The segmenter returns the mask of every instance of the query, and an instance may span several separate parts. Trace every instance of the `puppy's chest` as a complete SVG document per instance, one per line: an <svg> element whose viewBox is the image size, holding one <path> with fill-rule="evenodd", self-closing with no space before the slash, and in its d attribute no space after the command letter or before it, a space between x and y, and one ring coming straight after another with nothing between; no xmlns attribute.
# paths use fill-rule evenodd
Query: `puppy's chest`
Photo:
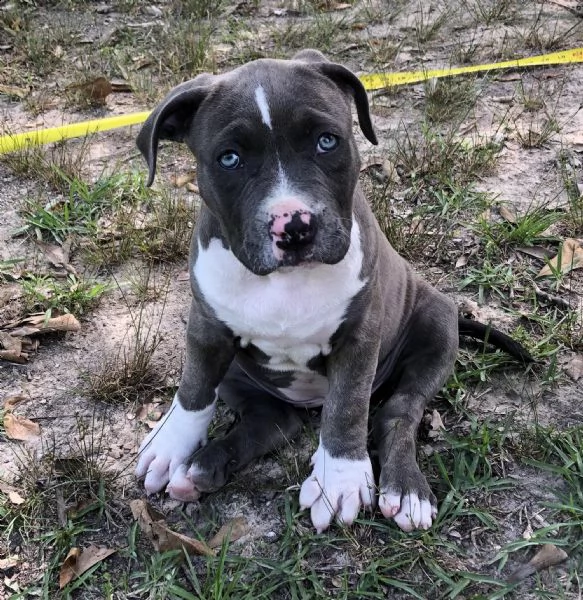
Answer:
<svg viewBox="0 0 583 600"><path fill-rule="evenodd" d="M194 266L194 275L205 300L213 309L217 318L232 330L241 350L259 364L275 371L310 371L314 368L307 365L316 358L330 353L330 340L342 323L352 300L365 283L359 279L361 257L348 257L336 265L316 264L279 271L266 276L257 276L251 273L217 240L212 240L207 249L199 248L199 255Z"/></svg>

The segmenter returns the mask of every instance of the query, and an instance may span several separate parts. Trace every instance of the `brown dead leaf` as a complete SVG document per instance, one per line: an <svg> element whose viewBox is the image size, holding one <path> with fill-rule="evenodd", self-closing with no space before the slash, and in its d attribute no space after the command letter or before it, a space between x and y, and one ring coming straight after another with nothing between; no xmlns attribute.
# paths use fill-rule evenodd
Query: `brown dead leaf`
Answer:
<svg viewBox="0 0 583 600"><path fill-rule="evenodd" d="M502 205L499 209L500 215L507 221L513 224L517 223L517 216L515 212L512 208Z"/></svg>
<svg viewBox="0 0 583 600"><path fill-rule="evenodd" d="M75 332L81 330L81 325L74 315L70 314L66 314L46 319L46 313L38 313L29 316L16 322L9 324L4 328L10 330L11 336L28 336L41 333L62 332Z"/></svg>
<svg viewBox="0 0 583 600"><path fill-rule="evenodd" d="M175 176L171 178L172 183L176 188L180 188L184 187L188 183L190 183L196 180L196 172L191 172L184 174Z"/></svg>
<svg viewBox="0 0 583 600"><path fill-rule="evenodd" d="M15 567L19 564L19 555L9 556L0 560L0 571L8 570Z"/></svg>
<svg viewBox="0 0 583 600"><path fill-rule="evenodd" d="M189 553L207 556L214 556L214 552L207 544L171 530L166 524L162 515L156 511L143 499L137 499L130 502L130 506L132 513L140 528L148 537L157 551L164 551L174 549L183 549Z"/></svg>
<svg viewBox="0 0 583 600"><path fill-rule="evenodd" d="M15 406L26 400L25 396L21 394L14 395L8 396L3 400L3 406L5 411L12 411Z"/></svg>
<svg viewBox="0 0 583 600"><path fill-rule="evenodd" d="M349 9L353 6L352 5L348 3L332 3L330 7L331 10L338 11Z"/></svg>
<svg viewBox="0 0 583 600"><path fill-rule="evenodd" d="M20 505L24 503L25 499L15 490L10 490L7 495L10 502L15 505Z"/></svg>
<svg viewBox="0 0 583 600"><path fill-rule="evenodd" d="M21 353L16 353L11 351L5 350L0 350L0 359L20 364L23 364L27 362L27 356Z"/></svg>
<svg viewBox="0 0 583 600"><path fill-rule="evenodd" d="M17 97L21 99L25 98L28 95L29 91L15 86L0 84L0 94L12 97Z"/></svg>
<svg viewBox="0 0 583 600"><path fill-rule="evenodd" d="M75 578L79 576L98 563L117 551L118 550L92 545L82 550L76 547L71 549L61 566L59 578L59 588L62 589Z"/></svg>
<svg viewBox="0 0 583 600"><path fill-rule="evenodd" d="M102 76L94 79L77 84L74 84L67 86L66 90L69 91L73 90L84 97L86 99L97 105L104 105L106 97L112 92L112 86L110 81Z"/></svg>
<svg viewBox="0 0 583 600"><path fill-rule="evenodd" d="M549 543L542 546L542 547L528 563L517 568L508 578L508 582L513 583L523 580L535 573L563 562L569 557L563 549L559 548L553 544Z"/></svg>
<svg viewBox="0 0 583 600"><path fill-rule="evenodd" d="M209 540L208 545L211 548L216 548L221 547L224 541L233 542L245 535L249 530L249 525L244 517L236 517L225 523L213 537Z"/></svg>
<svg viewBox="0 0 583 600"><path fill-rule="evenodd" d="M536 277L542 277L552 275L553 271L559 271L563 274L568 273L569 271L583 267L583 248L579 240L571 238L567 238L563 243L559 252L554 258L549 261L550 264L544 266Z"/></svg>
<svg viewBox="0 0 583 600"><path fill-rule="evenodd" d="M40 434L40 428L39 424L32 421L21 416L15 415L10 412L4 415L4 425L7 437L10 439L24 441L30 441L36 439Z"/></svg>
<svg viewBox="0 0 583 600"><path fill-rule="evenodd" d="M456 261L454 269L455 268L460 268L466 265L469 259L469 255L461 255Z"/></svg>
<svg viewBox="0 0 583 600"><path fill-rule="evenodd" d="M523 247L521 246L516 248L517 251L522 253L533 257L543 261L549 259L553 256L553 252L544 247L538 246L529 246Z"/></svg>
<svg viewBox="0 0 583 600"><path fill-rule="evenodd" d="M188 270L184 270L180 272L179 272L176 278L177 281L188 281L190 278L190 274Z"/></svg>
<svg viewBox="0 0 583 600"><path fill-rule="evenodd" d="M6 332L0 332L0 346L5 350L13 353L19 355L22 351L22 341L19 337L14 337Z"/></svg>
<svg viewBox="0 0 583 600"><path fill-rule="evenodd" d="M434 409L431 416L431 420L429 424L430 425L430 429L428 433L429 438L433 439L439 437L445 429L445 427L441 417L438 411Z"/></svg>
<svg viewBox="0 0 583 600"><path fill-rule="evenodd" d="M61 246L40 241L36 241L38 247L39 246L48 262L55 267L59 268L63 268L72 273L76 272L73 266L69 264L70 243L66 242Z"/></svg>
<svg viewBox="0 0 583 600"><path fill-rule="evenodd" d="M566 366L565 371L574 381L578 381L583 375L583 355L579 354L572 358Z"/></svg>

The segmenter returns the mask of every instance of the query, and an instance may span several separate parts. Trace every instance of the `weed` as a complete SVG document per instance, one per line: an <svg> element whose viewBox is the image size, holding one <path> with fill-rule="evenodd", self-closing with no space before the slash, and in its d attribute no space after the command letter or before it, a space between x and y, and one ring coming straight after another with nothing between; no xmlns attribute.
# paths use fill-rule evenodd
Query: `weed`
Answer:
<svg viewBox="0 0 583 600"><path fill-rule="evenodd" d="M514 246L531 246L546 240L552 239L548 231L551 226L563 218L563 214L555 210L549 210L545 205L539 205L531 208L516 217L514 223L505 220L495 221L483 218L479 218L474 229L486 243L486 253L496 250Z"/></svg>
<svg viewBox="0 0 583 600"><path fill-rule="evenodd" d="M427 8L423 3L419 3L418 7L417 16L414 26L415 37L418 45L422 45L430 41L435 38L441 28L450 16L448 10L444 9L433 18L429 17L432 11L431 5Z"/></svg>
<svg viewBox="0 0 583 600"><path fill-rule="evenodd" d="M159 43L165 50L161 57L157 55L156 61L161 61L162 72L174 78L178 75L180 79L185 76L190 79L203 72L214 72L216 68L216 61L212 49L212 40L214 32L212 24L197 19L185 18L178 18L169 22L163 31Z"/></svg>
<svg viewBox="0 0 583 600"><path fill-rule="evenodd" d="M22 281L23 298L25 310L29 312L41 311L46 313L48 319L53 312L64 313L71 313L77 315L83 315L96 306L105 292L109 290L109 285L88 279L79 278L71 273L63 282L50 276L30 276Z"/></svg>
<svg viewBox="0 0 583 600"><path fill-rule="evenodd" d="M572 38L578 35L581 22L576 22L566 30L563 26L564 20L557 18L547 18L546 9L545 5L541 4L537 9L533 20L525 29L516 29L516 33L520 43L528 48L541 52L547 52L560 49Z"/></svg>
<svg viewBox="0 0 583 600"><path fill-rule="evenodd" d="M466 276L459 285L460 289L464 289L469 286L477 287L478 291L478 300L480 304L484 304L487 294L492 293L503 299L512 294L516 279L513 270L513 266L507 263L493 264L489 259L485 259L480 266L469 269Z"/></svg>
<svg viewBox="0 0 583 600"><path fill-rule="evenodd" d="M515 0L462 0L462 6L465 11L473 16L475 23L482 25L488 26L495 22L500 21L507 23L514 18L515 12Z"/></svg>
<svg viewBox="0 0 583 600"><path fill-rule="evenodd" d="M130 310L132 323L125 337L129 337L129 344L122 343L112 356L105 356L95 369L86 371L84 375L86 391L92 400L109 403L127 403L138 399L145 403L158 390L164 387L162 383L163 378L154 365L154 356L162 340L160 327L164 311L164 303L157 319L151 320L147 314L145 303L140 303L136 314ZM126 297L126 305L130 308L129 303Z"/></svg>
<svg viewBox="0 0 583 600"><path fill-rule="evenodd" d="M465 185L492 169L496 161L500 148L499 144L491 140L477 139L470 143L457 135L457 129L453 128L445 133L439 132L424 123L420 137L408 128L402 127L395 136L396 142L389 152L390 159L402 179L412 184L416 182L424 186L438 186L440 182L452 182L457 185Z"/></svg>
<svg viewBox="0 0 583 600"><path fill-rule="evenodd" d="M516 124L515 134L518 142L522 147L527 149L540 148L552 139L554 135L560 132L560 128L559 124L555 118L547 115L543 120L534 119L530 119L530 122L525 126Z"/></svg>
<svg viewBox="0 0 583 600"><path fill-rule="evenodd" d="M345 17L337 17L329 13L318 14L314 16L313 20L309 22L295 21L291 21L281 28L274 31L273 36L274 43L279 52L283 52L286 49L299 49L313 47L325 52L330 50L335 42L342 36L346 37L344 32L348 26L348 24Z"/></svg>
<svg viewBox="0 0 583 600"><path fill-rule="evenodd" d="M430 79L425 84L425 116L430 122L439 123L456 119L463 120L475 105L478 96L478 92L475 80L467 78L444 78L442 79Z"/></svg>
<svg viewBox="0 0 583 600"><path fill-rule="evenodd" d="M568 204L568 210L563 220L569 236L576 237L583 234L583 192L578 181L578 173L581 169L579 160L570 155L567 151L563 150L559 154L557 162L560 176L567 198Z"/></svg>
<svg viewBox="0 0 583 600"><path fill-rule="evenodd" d="M48 150L38 146L32 146L13 152L2 155L0 160L16 174L37 180L43 184L48 183L50 187L60 193L68 193L71 180L80 179L86 163L89 146L92 138L88 137L80 141L65 141L51 145Z"/></svg>

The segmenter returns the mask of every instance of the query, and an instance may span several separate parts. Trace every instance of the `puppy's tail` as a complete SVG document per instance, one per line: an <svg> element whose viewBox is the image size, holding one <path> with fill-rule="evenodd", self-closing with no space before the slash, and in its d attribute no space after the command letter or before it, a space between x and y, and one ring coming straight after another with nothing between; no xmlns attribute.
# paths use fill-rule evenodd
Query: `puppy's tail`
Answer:
<svg viewBox="0 0 583 600"><path fill-rule="evenodd" d="M526 364L535 362L535 360L524 347L524 346L507 335L489 325L470 319L459 317L458 322L459 335L467 336L491 344L497 348L507 353L518 360Z"/></svg>

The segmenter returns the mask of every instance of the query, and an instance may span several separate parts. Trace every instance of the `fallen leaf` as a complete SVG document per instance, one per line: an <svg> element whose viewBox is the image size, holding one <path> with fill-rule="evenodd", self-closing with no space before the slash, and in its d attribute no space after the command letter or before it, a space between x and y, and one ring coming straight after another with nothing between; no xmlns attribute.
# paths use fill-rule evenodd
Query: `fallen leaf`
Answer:
<svg viewBox="0 0 583 600"><path fill-rule="evenodd" d="M211 548L216 548L221 547L224 541L233 542L245 535L249 530L249 525L244 517L237 517L224 524L214 536L209 540L208 545Z"/></svg>
<svg viewBox="0 0 583 600"><path fill-rule="evenodd" d="M4 414L4 427L8 438L11 439L23 441L30 441L36 439L40 434L40 426L36 423L26 418L10 413Z"/></svg>
<svg viewBox="0 0 583 600"><path fill-rule="evenodd" d="M516 247L516 250L522 253L533 257L543 261L549 259L553 256L553 252L544 247L538 246L528 246L524 247L520 246L521 247Z"/></svg>
<svg viewBox="0 0 583 600"><path fill-rule="evenodd" d="M61 566L59 577L59 588L62 589L75 578L79 576L98 563L117 551L116 549L96 546L92 545L82 550L76 547L71 549Z"/></svg>
<svg viewBox="0 0 583 600"><path fill-rule="evenodd" d="M0 560L0 570L8 570L18 565L19 561L19 557L20 556L16 555L15 556L11 556L1 559Z"/></svg>
<svg viewBox="0 0 583 600"><path fill-rule="evenodd" d="M190 278L190 274L188 270L184 270L180 272L179 272L176 278L177 281L188 281Z"/></svg>
<svg viewBox="0 0 583 600"><path fill-rule="evenodd" d="M502 217L503 218L507 221L513 224L517 223L517 217L515 211L512 209L503 205L499 207L499 212Z"/></svg>
<svg viewBox="0 0 583 600"><path fill-rule="evenodd" d="M0 359L20 364L25 364L28 358L21 353L16 353L11 351L5 350L0 350Z"/></svg>
<svg viewBox="0 0 583 600"><path fill-rule="evenodd" d="M72 90L81 95L88 100L97 105L104 105L106 97L112 92L112 86L110 81L102 76L94 79L77 84L74 84L67 86L66 90L71 91Z"/></svg>
<svg viewBox="0 0 583 600"><path fill-rule="evenodd" d="M538 274L538 277L548 276L557 271L563 274L575 269L583 267L583 248L577 239L567 238L563 243L559 252L554 258L549 261L550 264L544 266Z"/></svg>
<svg viewBox="0 0 583 600"><path fill-rule="evenodd" d="M13 336L6 332L0 332L0 345L4 349L17 355L21 354L22 348L22 339Z"/></svg>
<svg viewBox="0 0 583 600"><path fill-rule="evenodd" d="M332 3L330 9L331 7L331 10L339 11L348 9L352 7L352 5L348 3Z"/></svg>
<svg viewBox="0 0 583 600"><path fill-rule="evenodd" d="M20 505L24 503L25 499L16 491L12 490L8 492L8 498L12 504L16 505Z"/></svg>
<svg viewBox="0 0 583 600"><path fill-rule="evenodd" d="M188 183L190 183L196 180L196 172L191 172L186 174L176 176L171 178L172 183L176 188L180 188L184 187Z"/></svg>
<svg viewBox="0 0 583 600"><path fill-rule="evenodd" d="M75 273L75 269L69 263L69 257L70 243L67 242L62 246L46 243L41 241L37 241L37 246L40 247L49 263L58 268L63 268L72 273Z"/></svg>
<svg viewBox="0 0 583 600"><path fill-rule="evenodd" d="M583 355L579 354L572 358L566 366L565 371L574 381L578 381L583 375Z"/></svg>
<svg viewBox="0 0 583 600"><path fill-rule="evenodd" d="M23 99L28 95L29 91L15 86L0 84L0 94L12 97L17 97Z"/></svg>
<svg viewBox="0 0 583 600"><path fill-rule="evenodd" d="M29 336L41 333L62 332L70 331L75 332L81 330L81 325L74 315L70 314L66 314L46 319L46 313L38 313L27 317L16 322L6 325L5 329L9 329L12 336Z"/></svg>
<svg viewBox="0 0 583 600"><path fill-rule="evenodd" d="M15 395L9 396L3 400L3 406L5 411L12 411L15 406L26 400L26 396L19 394Z"/></svg>
<svg viewBox="0 0 583 600"><path fill-rule="evenodd" d="M553 544L543 544L543 546L528 563L517 568L508 578L508 582L515 583L523 580L535 573L565 561L568 557L567 553Z"/></svg>
<svg viewBox="0 0 583 600"><path fill-rule="evenodd" d="M456 260L455 267L456 269L466 265L469 259L469 255L462 255Z"/></svg>
<svg viewBox="0 0 583 600"><path fill-rule="evenodd" d="M428 433L429 438L435 438L440 436L441 432L445 430L445 427L441 417L438 411L434 409L432 412L430 424L430 429Z"/></svg>
<svg viewBox="0 0 583 600"><path fill-rule="evenodd" d="M207 556L215 556L214 551L205 543L182 534L172 531L166 524L161 514L156 511L144 499L137 499L130 502L130 506L132 513L140 528L147 536L151 541L155 549L161 552L173 549L183 549L189 553Z"/></svg>

